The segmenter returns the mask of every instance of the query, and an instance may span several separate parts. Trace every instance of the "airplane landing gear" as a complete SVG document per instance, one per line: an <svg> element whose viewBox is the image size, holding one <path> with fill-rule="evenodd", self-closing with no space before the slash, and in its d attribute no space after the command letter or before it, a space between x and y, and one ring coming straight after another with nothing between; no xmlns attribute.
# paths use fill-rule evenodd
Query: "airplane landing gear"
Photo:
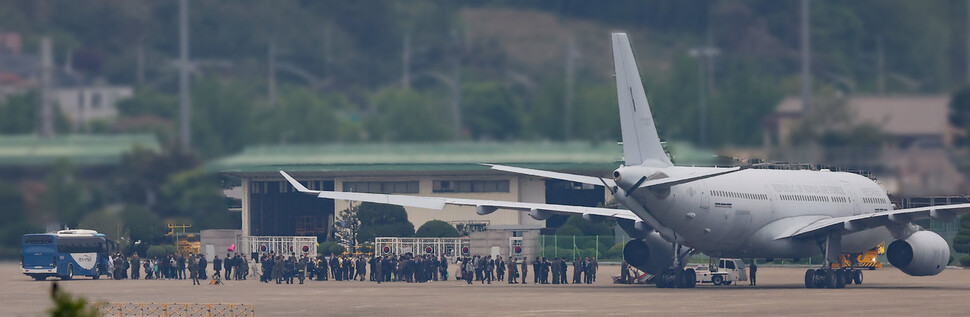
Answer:
<svg viewBox="0 0 970 317"><path fill-rule="evenodd" d="M697 282L696 273L693 269L669 269L655 277L655 284L657 288L694 288Z"/></svg>
<svg viewBox="0 0 970 317"><path fill-rule="evenodd" d="M852 283L861 284L862 278L862 272L858 269L808 269L805 274L805 288L828 288L832 289L837 288L843 288L847 285Z"/></svg>
<svg viewBox="0 0 970 317"><path fill-rule="evenodd" d="M805 274L805 288L829 288L829 289L842 288L856 280L861 283L862 274L860 269L843 268L835 269L831 268L832 263L840 263L838 256L841 252L841 235L837 232L830 232L826 237L823 243L822 248L825 255L825 260L822 268L818 269L808 269Z"/></svg>
<svg viewBox="0 0 970 317"><path fill-rule="evenodd" d="M676 242L676 233L675 235L675 242L672 242L673 258L673 263L671 267L654 277L655 284L657 288L694 288L697 283L696 273L694 269L683 269L686 265L686 256L692 251L688 250L686 253L681 250L682 245Z"/></svg>

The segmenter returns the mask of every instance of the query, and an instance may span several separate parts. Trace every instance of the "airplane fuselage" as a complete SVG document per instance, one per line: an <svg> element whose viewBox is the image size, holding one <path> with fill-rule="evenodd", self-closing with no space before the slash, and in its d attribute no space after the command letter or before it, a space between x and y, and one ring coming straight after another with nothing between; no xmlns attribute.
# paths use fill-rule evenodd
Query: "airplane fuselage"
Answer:
<svg viewBox="0 0 970 317"><path fill-rule="evenodd" d="M801 258L820 254L821 250L815 238L778 238L803 224L825 219L891 210L892 205L885 192L873 181L860 175L850 173L822 171L749 169L719 176L672 186L662 189L644 188L619 201L626 205L634 203L643 208L628 207L639 215L646 211L652 217L663 226L669 228L684 245L713 256L730 257L779 258ZM882 242L891 240L891 234L884 226L845 235L842 239L842 252L862 252L870 249ZM673 176L703 171L710 171L715 168L668 167L660 169L644 168L642 176L648 176L658 172Z"/></svg>

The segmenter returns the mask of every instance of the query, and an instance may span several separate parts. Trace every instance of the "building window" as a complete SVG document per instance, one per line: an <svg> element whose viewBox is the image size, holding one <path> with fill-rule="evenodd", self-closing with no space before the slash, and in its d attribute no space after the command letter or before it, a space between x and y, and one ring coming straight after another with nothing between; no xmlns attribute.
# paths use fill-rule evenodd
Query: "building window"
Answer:
<svg viewBox="0 0 970 317"><path fill-rule="evenodd" d="M501 192L506 193L510 191L510 180L463 180L459 181L451 180L437 180L433 182L433 192L439 193L444 192L475 193L484 193Z"/></svg>
<svg viewBox="0 0 970 317"><path fill-rule="evenodd" d="M395 193L405 193L414 194L419 193L419 181L383 182L362 182L343 182L343 192L382 193L388 194Z"/></svg>

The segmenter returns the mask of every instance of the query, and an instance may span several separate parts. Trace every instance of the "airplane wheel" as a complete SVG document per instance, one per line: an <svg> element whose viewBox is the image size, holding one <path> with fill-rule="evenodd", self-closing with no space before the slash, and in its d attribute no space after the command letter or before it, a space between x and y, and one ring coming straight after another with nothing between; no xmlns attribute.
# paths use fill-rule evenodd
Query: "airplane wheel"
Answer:
<svg viewBox="0 0 970 317"><path fill-rule="evenodd" d="M863 281L863 274L861 270L854 270L852 276L852 278L857 285L861 285Z"/></svg>
<svg viewBox="0 0 970 317"><path fill-rule="evenodd" d="M34 279L37 281L42 281L46 280L46 276L33 276L33 280Z"/></svg>
<svg viewBox="0 0 970 317"><path fill-rule="evenodd" d="M676 273L679 288L691 288L692 284L691 277L691 273L686 270L678 270Z"/></svg>
<svg viewBox="0 0 970 317"><path fill-rule="evenodd" d="M721 285L723 282L723 276L721 275L716 275L712 276L712 283L715 285Z"/></svg>
<svg viewBox="0 0 970 317"><path fill-rule="evenodd" d="M813 269L808 269L805 274L804 279L806 289L807 288L815 288L815 270Z"/></svg>
<svg viewBox="0 0 970 317"><path fill-rule="evenodd" d="M836 289L837 288L845 288L845 287L847 283L846 282L849 278L849 272L843 269L840 269L835 272Z"/></svg>
<svg viewBox="0 0 970 317"><path fill-rule="evenodd" d="M687 278L687 288L695 288L697 283L696 277L696 273L694 269L689 269L685 270L685 275Z"/></svg>
<svg viewBox="0 0 970 317"><path fill-rule="evenodd" d="M824 273L824 278L825 288L833 289L837 288L838 284L836 271L832 269L826 269Z"/></svg>
<svg viewBox="0 0 970 317"><path fill-rule="evenodd" d="M825 269L819 269L815 270L815 275L814 282L815 288L826 288L825 275Z"/></svg>
<svg viewBox="0 0 970 317"><path fill-rule="evenodd" d="M654 277L656 287L659 288L665 288L667 287L666 278L667 273L665 272L659 274Z"/></svg>

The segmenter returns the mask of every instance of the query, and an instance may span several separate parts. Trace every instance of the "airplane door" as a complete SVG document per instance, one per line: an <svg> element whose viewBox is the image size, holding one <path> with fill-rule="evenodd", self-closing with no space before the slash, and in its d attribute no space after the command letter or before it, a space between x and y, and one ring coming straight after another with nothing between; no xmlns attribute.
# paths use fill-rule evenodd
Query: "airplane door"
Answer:
<svg viewBox="0 0 970 317"><path fill-rule="evenodd" d="M705 186L701 184L696 187L698 189L700 197L699 202L699 207L702 209L709 209L711 204L710 201L710 195L707 189L707 186Z"/></svg>

